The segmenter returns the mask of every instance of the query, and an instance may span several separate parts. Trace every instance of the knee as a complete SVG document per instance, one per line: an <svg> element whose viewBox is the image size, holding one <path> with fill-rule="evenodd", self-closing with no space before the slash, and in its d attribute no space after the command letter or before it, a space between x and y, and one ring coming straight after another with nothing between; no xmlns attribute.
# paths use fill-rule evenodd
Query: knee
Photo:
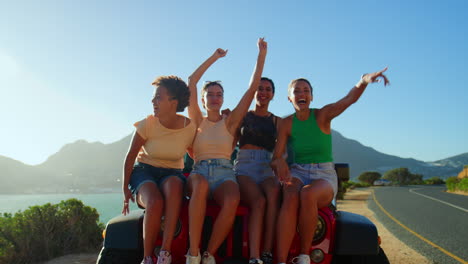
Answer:
<svg viewBox="0 0 468 264"><path fill-rule="evenodd" d="M264 211L266 206L266 198L263 196L258 196L260 197L256 197L251 206L252 211L253 210Z"/></svg>
<svg viewBox="0 0 468 264"><path fill-rule="evenodd" d="M155 212L162 211L164 204L163 198L160 196L153 196L149 198L148 199L146 203L146 210L153 212Z"/></svg>
<svg viewBox="0 0 468 264"><path fill-rule="evenodd" d="M202 177L201 176L198 180L193 183L193 189L192 193L195 194L204 196L208 196L207 195L209 191L209 185L207 181L207 180Z"/></svg>
<svg viewBox="0 0 468 264"><path fill-rule="evenodd" d="M266 194L266 198L269 204L271 203L273 204L278 202L279 197L280 193L280 189L278 188L271 188L273 189L269 190L268 191Z"/></svg>
<svg viewBox="0 0 468 264"><path fill-rule="evenodd" d="M310 205L318 203L317 202L317 193L315 192L311 189L303 189L301 192L300 197L301 203L304 204Z"/></svg>
<svg viewBox="0 0 468 264"><path fill-rule="evenodd" d="M299 201L299 197L298 193L294 192L286 192L285 194L284 192L282 207L285 208L293 209L298 208Z"/></svg>

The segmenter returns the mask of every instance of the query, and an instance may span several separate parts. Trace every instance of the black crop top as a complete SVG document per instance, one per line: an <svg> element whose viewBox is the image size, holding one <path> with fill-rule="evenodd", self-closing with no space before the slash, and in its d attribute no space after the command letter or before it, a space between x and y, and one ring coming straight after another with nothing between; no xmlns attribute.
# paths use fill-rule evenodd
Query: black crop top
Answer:
<svg viewBox="0 0 468 264"><path fill-rule="evenodd" d="M253 112L248 112L244 118L240 128L239 148L240 146L240 149L243 145L250 144L264 148L269 151L272 152L275 146L277 134L276 125L275 126L277 117L272 114L268 116L264 117L255 115Z"/></svg>

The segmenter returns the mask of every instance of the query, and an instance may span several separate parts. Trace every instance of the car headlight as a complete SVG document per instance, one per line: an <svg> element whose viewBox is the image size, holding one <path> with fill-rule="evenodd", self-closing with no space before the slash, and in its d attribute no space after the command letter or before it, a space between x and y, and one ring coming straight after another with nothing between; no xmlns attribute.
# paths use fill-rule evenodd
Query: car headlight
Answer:
<svg viewBox="0 0 468 264"><path fill-rule="evenodd" d="M182 226L181 221L182 220L178 219L176 225L176 227L174 233L174 238L176 238L181 232ZM162 215L160 227L160 231L159 236L162 237L163 235L164 230L165 226L165 217L163 216Z"/></svg>
<svg viewBox="0 0 468 264"><path fill-rule="evenodd" d="M312 243L317 243L321 241L324 237L326 233L326 229L327 229L326 223L322 216L319 213L318 218L317 225L315 231L313 241ZM300 233L299 230L299 226L297 226L297 232Z"/></svg>
<svg viewBox="0 0 468 264"><path fill-rule="evenodd" d="M313 239L313 243L317 243L321 241L324 237L325 236L327 227L326 228L326 223L322 216L320 215L318 215L318 219L317 226L315 230L314 238Z"/></svg>

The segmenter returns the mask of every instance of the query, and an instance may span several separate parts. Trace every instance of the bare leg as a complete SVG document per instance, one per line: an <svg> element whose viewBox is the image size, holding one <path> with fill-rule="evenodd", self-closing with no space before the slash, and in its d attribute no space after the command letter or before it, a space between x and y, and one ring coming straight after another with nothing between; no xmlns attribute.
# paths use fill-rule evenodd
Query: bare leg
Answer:
<svg viewBox="0 0 468 264"><path fill-rule="evenodd" d="M299 206L299 192L302 186L302 182L296 178L292 178L291 183L288 185L283 186L283 200L279 214L277 225L277 263L285 263L287 259L289 249L293 239L296 232L297 218L297 214Z"/></svg>
<svg viewBox="0 0 468 264"><path fill-rule="evenodd" d="M298 226L301 239L301 254L309 254L310 246L312 242L318 219L318 209L329 205L333 198L333 189L330 183L324 180L317 180L308 185L304 186L301 190L300 195L300 209Z"/></svg>
<svg viewBox="0 0 468 264"><path fill-rule="evenodd" d="M162 247L161 249L165 251L171 251L171 247L176 226L179 216L181 205L182 200L183 184L182 180L176 177L171 177L164 181L163 186L163 192L165 199L165 227L163 236Z"/></svg>
<svg viewBox="0 0 468 264"><path fill-rule="evenodd" d="M261 186L264 192L267 201L266 206L266 210L264 220L264 226L263 233L264 231L263 248L263 252L268 252L272 253L273 247L274 231L276 223L277 216L279 209L279 198L280 186L278 182L275 177L270 177L261 183Z"/></svg>
<svg viewBox="0 0 468 264"><path fill-rule="evenodd" d="M209 190L209 186L207 180L202 176L198 174L190 174L188 181L188 189L190 197L189 208L189 237L190 242L189 253L192 256L197 256L199 252L199 248L200 244L201 236L206 209L206 203Z"/></svg>
<svg viewBox="0 0 468 264"><path fill-rule="evenodd" d="M260 255L260 250L261 234L263 230L262 226L265 209L266 200L259 186L249 177L240 175L237 178L239 185L240 192L242 201L243 201L248 205L250 209L250 213L248 222L249 238L249 244L250 258L254 258L259 259Z"/></svg>
<svg viewBox="0 0 468 264"><path fill-rule="evenodd" d="M207 250L210 254L214 254L217 250L228 234L232 227L239 202L240 198L238 184L232 181L226 181L216 188L213 194L214 200L222 207L214 223L213 230L209 241Z"/></svg>
<svg viewBox="0 0 468 264"><path fill-rule="evenodd" d="M143 222L144 256L152 256L156 242L157 236L159 232L160 225L162 212L164 204L163 203L163 198L155 183L151 182L147 182L140 188L138 192L137 199L138 203L146 209Z"/></svg>

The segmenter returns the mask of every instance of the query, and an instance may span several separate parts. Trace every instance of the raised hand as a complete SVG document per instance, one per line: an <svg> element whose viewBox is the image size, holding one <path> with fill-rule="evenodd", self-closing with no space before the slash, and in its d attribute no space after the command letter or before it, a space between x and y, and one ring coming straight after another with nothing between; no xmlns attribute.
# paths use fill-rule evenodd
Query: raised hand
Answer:
<svg viewBox="0 0 468 264"><path fill-rule="evenodd" d="M267 42L263 40L265 39L263 38L259 38L258 41L257 46L258 44L259 52L264 53L268 52L267 51Z"/></svg>
<svg viewBox="0 0 468 264"><path fill-rule="evenodd" d="M361 77L361 81L366 84L374 83L379 82L383 79L384 80L384 84L385 86L390 84L390 83L387 77L383 74L388 68L389 67L386 67L382 70L377 72L365 74Z"/></svg>
<svg viewBox="0 0 468 264"><path fill-rule="evenodd" d="M213 56L218 59L219 58L226 56L226 55L228 51L227 49L225 50L224 50L220 48L219 48L214 52Z"/></svg>

